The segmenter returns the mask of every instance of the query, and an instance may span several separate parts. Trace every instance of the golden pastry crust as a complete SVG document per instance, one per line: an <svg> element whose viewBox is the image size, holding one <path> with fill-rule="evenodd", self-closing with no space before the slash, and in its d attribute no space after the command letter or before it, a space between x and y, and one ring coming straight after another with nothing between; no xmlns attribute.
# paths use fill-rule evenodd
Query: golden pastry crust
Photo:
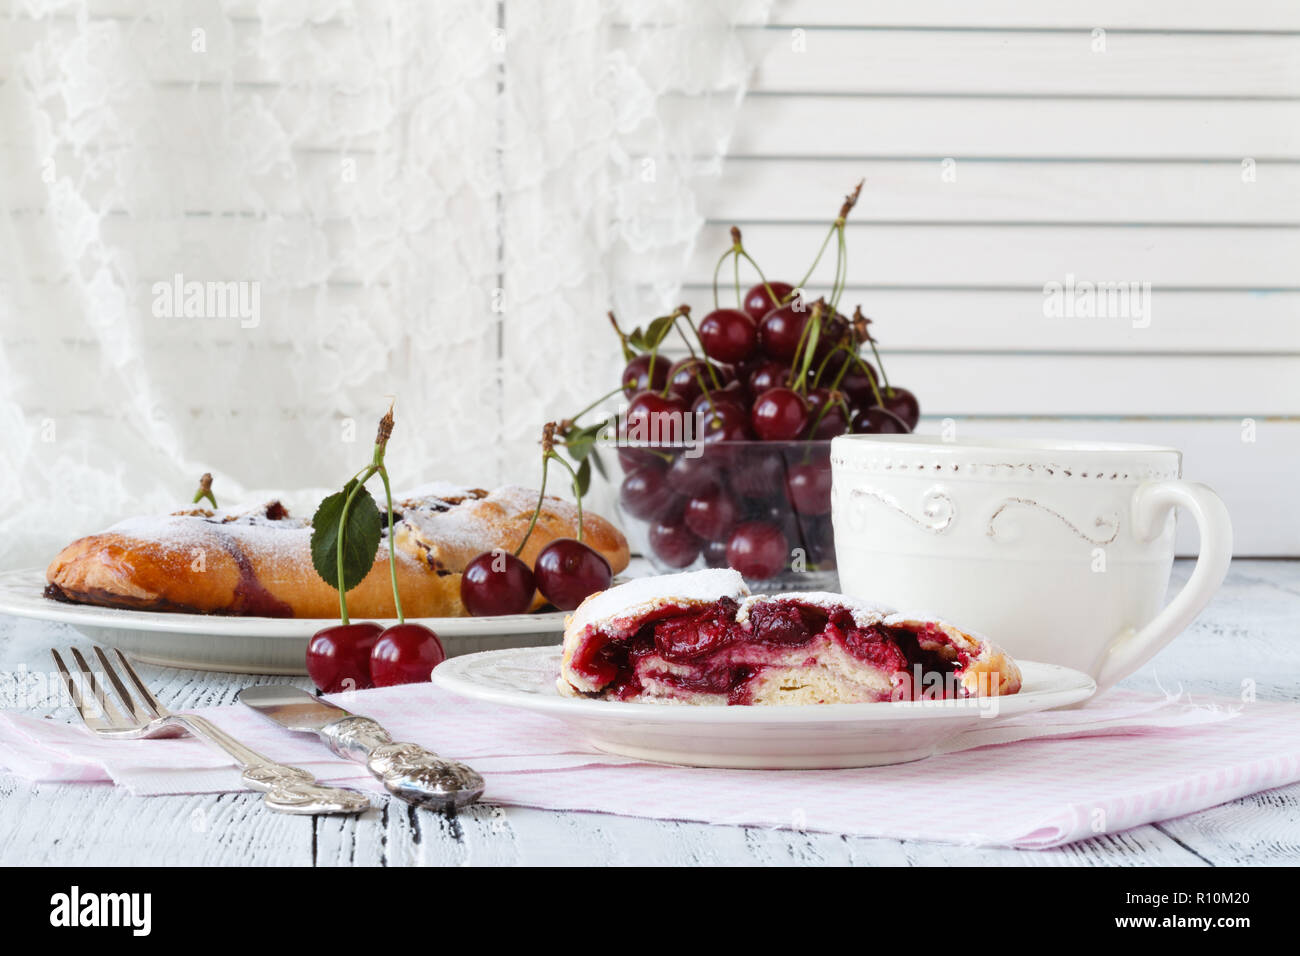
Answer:
<svg viewBox="0 0 1300 956"><path fill-rule="evenodd" d="M166 516L131 519L104 532L76 540L61 551L47 568L48 595L59 600L112 607L197 613L310 618L338 617L338 593L315 573L310 556L310 524L290 517L276 501L263 508L242 514L195 509ZM478 553L517 544L508 539L515 526L476 517L451 548L436 550L437 534L425 528L421 541L436 546L415 548L402 545L412 531L407 519L468 509L480 516L480 505L494 496L478 489L459 493L409 497L396 506L397 578L405 614L410 617L458 617L468 615L459 595L461 569ZM386 542L380 544L372 570L348 594L349 612L358 617L395 617ZM622 534L598 516L584 514L584 536L619 572L627 565L627 546ZM564 522L564 508L549 505L523 556L530 561L551 539L576 535L576 520ZM431 563L429 553L442 555Z"/></svg>
<svg viewBox="0 0 1300 956"><path fill-rule="evenodd" d="M538 500L538 491L517 486L505 486L490 493L480 493L449 509L416 506L398 507L403 519L396 533L396 546L434 569L460 571L478 554L498 548L514 551L526 533ZM546 495L537 523L520 557L531 566L541 549L558 538L577 537L577 508L573 503ZM614 573L618 574L627 567L629 560L628 544L622 533L606 520L588 510L583 511L583 540L608 560Z"/></svg>

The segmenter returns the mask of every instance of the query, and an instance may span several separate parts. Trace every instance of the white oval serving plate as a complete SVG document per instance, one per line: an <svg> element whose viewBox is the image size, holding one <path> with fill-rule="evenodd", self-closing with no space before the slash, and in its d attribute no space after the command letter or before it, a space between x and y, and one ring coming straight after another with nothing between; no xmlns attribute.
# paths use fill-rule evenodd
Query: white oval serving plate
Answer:
<svg viewBox="0 0 1300 956"><path fill-rule="evenodd" d="M598 750L640 759L693 766L756 769L820 769L862 767L898 763L929 757L954 736L1009 716L1072 705L1094 694L1096 683L1082 672L1050 664L1020 661L1024 686L1018 694L995 698L970 698L961 700L791 706L703 706L605 701L562 696L556 688L561 649L551 646L488 651L449 659L434 670L434 683L458 695L553 716L573 726Z"/></svg>
<svg viewBox="0 0 1300 956"><path fill-rule="evenodd" d="M93 641L122 649L141 661L166 666L228 672L262 674L305 674L305 651L311 635L336 619L247 617L115 609L55 601L43 596L45 577L42 569L25 569L0 573L0 613L67 624ZM411 618L436 630L449 657L487 650L524 647L550 641L558 643L564 629L564 611L493 617Z"/></svg>

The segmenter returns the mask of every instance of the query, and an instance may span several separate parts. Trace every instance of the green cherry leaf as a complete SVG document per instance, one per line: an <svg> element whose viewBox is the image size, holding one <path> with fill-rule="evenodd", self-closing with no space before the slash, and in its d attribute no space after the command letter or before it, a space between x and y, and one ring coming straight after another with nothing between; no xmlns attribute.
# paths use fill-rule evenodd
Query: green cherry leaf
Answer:
<svg viewBox="0 0 1300 956"><path fill-rule="evenodd" d="M670 315L657 318L651 322L647 329L644 337L647 349L652 350L657 349L667 336L674 326L676 316Z"/></svg>
<svg viewBox="0 0 1300 956"><path fill-rule="evenodd" d="M580 428L575 428L568 433L565 442L565 448L575 463L583 461L592 451L599 438L608 425L608 421L602 421Z"/></svg>
<svg viewBox="0 0 1300 956"><path fill-rule="evenodd" d="M584 458L579 466L576 473L578 491L580 495L585 496L589 490L592 470L590 458Z"/></svg>
<svg viewBox="0 0 1300 956"><path fill-rule="evenodd" d="M382 523L378 508L369 491L362 487L354 497L348 513L345 534L343 562L344 591L351 590L369 573L374 563L381 538ZM311 552L313 566L320 577L338 590L338 534L345 502L356 486L356 481L351 479L342 491L331 495L322 500L312 519Z"/></svg>
<svg viewBox="0 0 1300 956"><path fill-rule="evenodd" d="M565 449L570 457L575 463L584 461L594 446L594 439L586 436L578 436L567 440L565 444Z"/></svg>

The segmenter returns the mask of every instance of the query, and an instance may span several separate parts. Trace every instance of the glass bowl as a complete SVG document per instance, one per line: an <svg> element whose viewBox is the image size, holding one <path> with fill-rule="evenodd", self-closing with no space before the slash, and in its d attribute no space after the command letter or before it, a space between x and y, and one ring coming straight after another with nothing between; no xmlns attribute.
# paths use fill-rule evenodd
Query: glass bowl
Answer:
<svg viewBox="0 0 1300 956"><path fill-rule="evenodd" d="M645 555L658 572L667 573L711 567L736 567L754 592L839 589L830 508L830 439L790 441L717 441L691 445L639 443L616 446L621 475L617 507L633 552Z"/></svg>

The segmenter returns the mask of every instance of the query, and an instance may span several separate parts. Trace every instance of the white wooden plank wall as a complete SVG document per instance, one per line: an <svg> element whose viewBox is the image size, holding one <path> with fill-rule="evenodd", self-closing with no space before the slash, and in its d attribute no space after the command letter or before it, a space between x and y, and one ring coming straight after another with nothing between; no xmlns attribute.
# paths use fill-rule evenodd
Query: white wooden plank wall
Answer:
<svg viewBox="0 0 1300 956"><path fill-rule="evenodd" d="M997 434L1161 442L1185 449L1185 475L1214 485L1227 499L1236 524L1238 555L1300 555L1300 504L1294 496L1300 461L1300 4L1262 2L1018 2L777 0L770 25L751 38L763 55L687 281L687 300L706 304L710 273L734 222L769 276L798 278L811 260L843 193L860 176L867 184L849 229L850 285L845 299L873 316L893 379L916 390L926 414L922 431L952 417L960 435ZM1128 317L1052 318L1044 316L1044 284L1077 280L1151 283L1150 323ZM1196 536L1184 526L1179 549L1193 553Z"/></svg>

